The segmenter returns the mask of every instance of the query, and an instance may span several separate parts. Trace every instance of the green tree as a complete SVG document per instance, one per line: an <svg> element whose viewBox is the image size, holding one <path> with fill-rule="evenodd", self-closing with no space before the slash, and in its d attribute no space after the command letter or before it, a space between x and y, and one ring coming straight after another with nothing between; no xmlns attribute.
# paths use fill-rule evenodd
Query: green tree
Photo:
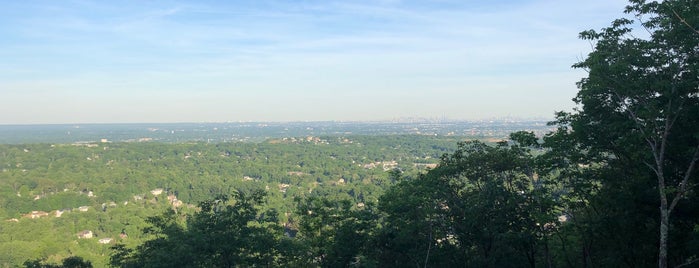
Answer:
<svg viewBox="0 0 699 268"><path fill-rule="evenodd" d="M92 268L93 266L91 262L83 259L82 257L76 256L72 256L64 259L60 265L44 263L42 260L25 261L23 265L27 268Z"/></svg>
<svg viewBox="0 0 699 268"><path fill-rule="evenodd" d="M582 61L573 66L588 71L588 76L578 83L580 90L574 100L581 108L574 114L559 114L559 122L568 122L580 149L596 156L597 163L627 167L640 166L653 174L659 206L658 267L667 267L672 223L671 217L681 202L693 194L692 187L696 182L699 156L699 82L699 5L696 0L647 1L643 0L631 0L625 12L635 15L638 20L637 28L642 28L650 35L643 39L644 34L634 34L634 21L627 19L616 19L610 26L599 31L590 30L581 33L581 38L593 42L594 50ZM685 256L685 261L692 261L693 256Z"/></svg>
<svg viewBox="0 0 699 268"><path fill-rule="evenodd" d="M346 267L351 265L368 266L372 263L368 258L369 253L374 249L368 247L377 223L378 216L369 204L359 208L349 199L328 195L323 197L313 196L303 200L299 200L297 209L300 219L298 225L298 234L299 242L305 247L305 261L307 265L317 265L323 267Z"/></svg>
<svg viewBox="0 0 699 268"><path fill-rule="evenodd" d="M397 173L391 174L399 183L386 191L379 200L379 208L384 214L380 227L373 239L374 248L373 257L380 267L454 267L465 262L464 255L454 243L437 243L437 239L445 238L452 232L450 227L452 223L443 209L443 189L434 178L423 175L416 178L401 176Z"/></svg>
<svg viewBox="0 0 699 268"><path fill-rule="evenodd" d="M227 196L221 196L215 199L200 203L201 210L182 222L180 216L172 211L161 216L148 218L151 227L144 230L155 237L134 249L125 248L122 244L112 247L111 264L118 267L209 267L262 266L279 266L285 261L285 255L278 248L288 249L282 240L282 228L265 217L258 215L259 206L263 203L264 192L243 193L235 192L231 201ZM276 218L273 214L270 218Z"/></svg>
<svg viewBox="0 0 699 268"><path fill-rule="evenodd" d="M457 266L461 264L477 267L518 267L526 264L535 268L539 262L550 262L546 239L556 227L556 207L553 201L546 181L535 172L534 158L528 146L537 147L538 143L532 133L519 132L512 135L512 143L502 142L494 147L477 141L459 143L458 148L454 153L443 156L438 167L415 179L404 179L381 198L380 207L387 215L377 238L379 264L389 266Z"/></svg>

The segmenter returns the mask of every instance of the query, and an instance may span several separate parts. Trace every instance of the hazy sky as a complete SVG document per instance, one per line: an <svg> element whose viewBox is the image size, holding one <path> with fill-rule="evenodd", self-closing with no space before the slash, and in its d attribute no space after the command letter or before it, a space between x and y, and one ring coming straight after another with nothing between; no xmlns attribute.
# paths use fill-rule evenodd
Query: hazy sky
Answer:
<svg viewBox="0 0 699 268"><path fill-rule="evenodd" d="M404 1L399 0L295 1L80 1L4 1L0 10L0 124L61 123L268 121L367 120L387 120L404 117L446 118L471 120L506 116L552 118L554 112L573 108L571 99L577 91L575 84L586 73L569 67L590 52L590 43L577 38L579 31L604 27L621 15L626 2L619 0L503 0L499 1L463 0Z"/></svg>

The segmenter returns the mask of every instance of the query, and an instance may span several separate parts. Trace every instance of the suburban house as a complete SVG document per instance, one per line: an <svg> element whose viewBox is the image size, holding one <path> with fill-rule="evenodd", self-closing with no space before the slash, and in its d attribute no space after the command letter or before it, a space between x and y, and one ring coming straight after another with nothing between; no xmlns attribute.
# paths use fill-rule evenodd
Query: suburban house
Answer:
<svg viewBox="0 0 699 268"><path fill-rule="evenodd" d="M55 213L55 217L61 217L63 213L67 212L68 210L63 209L61 210L56 210Z"/></svg>
<svg viewBox="0 0 699 268"><path fill-rule="evenodd" d="M49 213L42 211L31 211L33 212L23 215L23 217L28 218L34 219L48 216L49 214Z"/></svg>
<svg viewBox="0 0 699 268"><path fill-rule="evenodd" d="M172 206L176 208L182 206L183 204L183 202L177 199L177 197L175 195L171 194L172 195L168 195L168 200Z"/></svg>
<svg viewBox="0 0 699 268"><path fill-rule="evenodd" d="M77 234L78 238L82 239L86 239L93 238L94 235L92 231L88 230L83 230L85 231L82 231Z"/></svg>
<svg viewBox="0 0 699 268"><path fill-rule="evenodd" d="M155 196L157 196L163 193L164 190L161 188L157 188L155 189L151 191L150 190L151 194L153 194Z"/></svg>

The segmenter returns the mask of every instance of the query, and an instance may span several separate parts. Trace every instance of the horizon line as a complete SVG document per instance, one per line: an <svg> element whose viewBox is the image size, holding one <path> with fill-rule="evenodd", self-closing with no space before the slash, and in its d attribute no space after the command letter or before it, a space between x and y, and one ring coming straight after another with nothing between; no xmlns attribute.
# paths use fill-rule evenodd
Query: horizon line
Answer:
<svg viewBox="0 0 699 268"><path fill-rule="evenodd" d="M282 124L305 123L448 123L471 122L545 122L553 120L555 118L531 117L504 117L473 119L460 119L438 118L418 118L406 117L402 118L377 120L288 120L290 121L281 120L277 121L273 120L249 120L227 121L198 121L152 122L72 122L50 123L0 123L0 126L29 126L52 125L101 125L154 124L221 124L244 123L267 123Z"/></svg>

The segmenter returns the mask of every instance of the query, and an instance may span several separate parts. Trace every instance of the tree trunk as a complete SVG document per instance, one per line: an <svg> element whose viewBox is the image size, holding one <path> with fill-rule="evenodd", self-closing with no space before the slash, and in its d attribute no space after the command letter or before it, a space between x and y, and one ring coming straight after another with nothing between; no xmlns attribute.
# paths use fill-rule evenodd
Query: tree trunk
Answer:
<svg viewBox="0 0 699 268"><path fill-rule="evenodd" d="M667 250L669 227L669 213L666 200L662 200L661 204L660 211L661 216L660 223L660 232L659 251L658 262L659 268L667 268Z"/></svg>
<svg viewBox="0 0 699 268"><path fill-rule="evenodd" d="M589 267L588 260L589 259L588 257L589 255L587 250L586 245L584 245L580 248L582 249L581 255L582 259L582 267L585 268Z"/></svg>

